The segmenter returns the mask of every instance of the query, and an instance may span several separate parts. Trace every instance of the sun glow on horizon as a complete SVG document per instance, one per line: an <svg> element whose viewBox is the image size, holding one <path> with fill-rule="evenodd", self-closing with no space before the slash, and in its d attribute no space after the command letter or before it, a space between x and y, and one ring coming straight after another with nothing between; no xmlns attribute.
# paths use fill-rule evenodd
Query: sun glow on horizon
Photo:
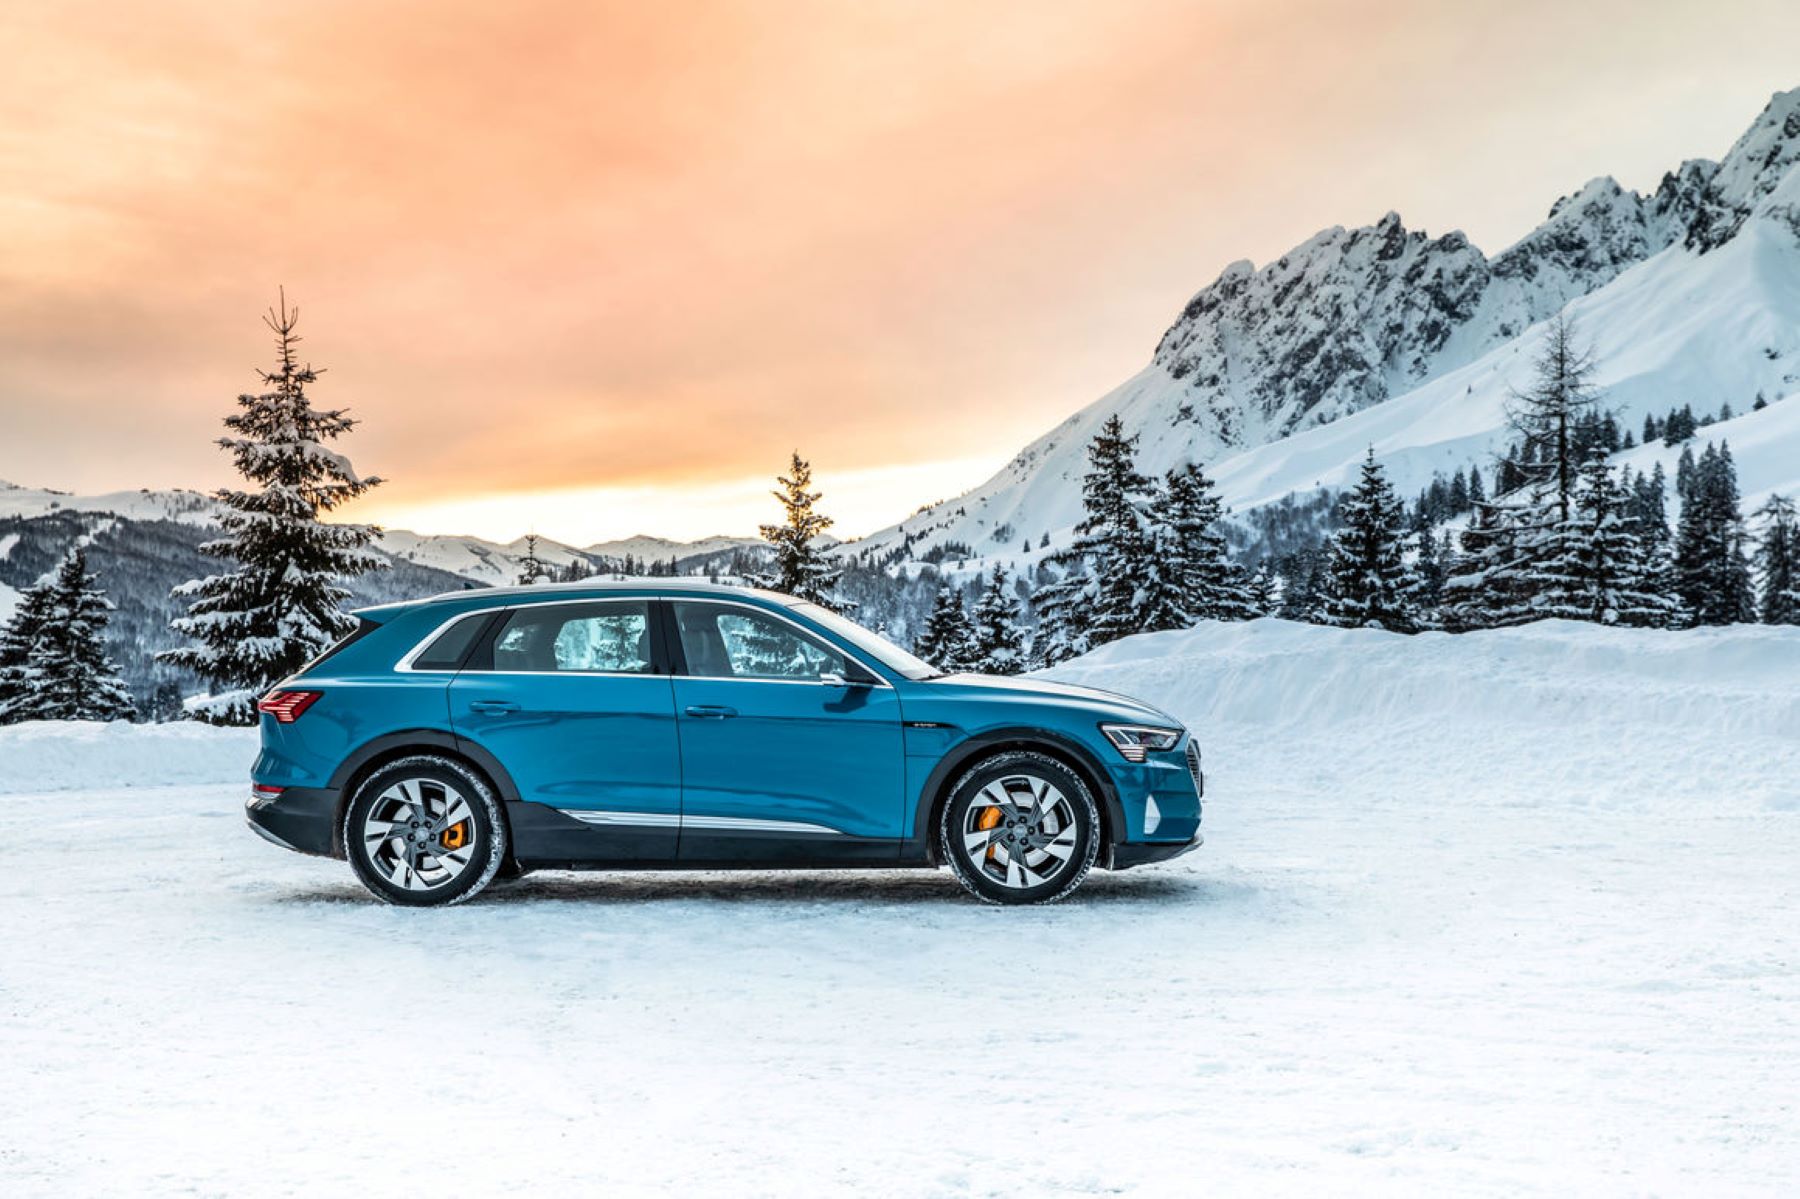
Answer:
<svg viewBox="0 0 1800 1199"><path fill-rule="evenodd" d="M780 520L780 509L771 493L776 475L769 476L703 483L678 482L497 492L446 499L383 503L377 491L344 513L347 518L426 535L468 535L507 544L531 532L576 548L641 535L691 542L710 536L755 536L759 525ZM963 458L839 471L815 469L814 488L822 493L819 509L835 521L830 533L845 539L861 537L901 521L925 502L952 497L982 483L1006 463L1005 456Z"/></svg>

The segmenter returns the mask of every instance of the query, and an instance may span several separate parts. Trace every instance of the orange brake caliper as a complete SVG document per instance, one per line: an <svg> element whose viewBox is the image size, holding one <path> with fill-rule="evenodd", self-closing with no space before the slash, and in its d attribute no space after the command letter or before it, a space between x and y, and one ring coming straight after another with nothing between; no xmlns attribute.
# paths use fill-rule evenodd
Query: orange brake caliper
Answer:
<svg viewBox="0 0 1800 1199"><path fill-rule="evenodd" d="M979 830L985 831L990 830L998 826L1001 820L1001 813L999 807L990 805L981 812L977 819L977 826ZM995 848L991 841L986 850L985 858L990 861L994 857Z"/></svg>

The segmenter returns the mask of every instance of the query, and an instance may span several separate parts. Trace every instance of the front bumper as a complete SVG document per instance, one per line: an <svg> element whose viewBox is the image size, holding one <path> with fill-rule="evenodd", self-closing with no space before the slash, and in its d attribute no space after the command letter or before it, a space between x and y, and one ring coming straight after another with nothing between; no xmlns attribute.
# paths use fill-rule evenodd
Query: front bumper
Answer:
<svg viewBox="0 0 1800 1199"><path fill-rule="evenodd" d="M246 819L252 829L265 839L290 850L320 856L336 856L335 828L338 794L335 790L321 789L289 788L273 798L253 796L246 801Z"/></svg>
<svg viewBox="0 0 1800 1199"><path fill-rule="evenodd" d="M1187 853L1203 845L1203 837L1197 832L1191 840L1184 842L1162 843L1120 843L1113 847L1110 868L1115 871L1169 860Z"/></svg>

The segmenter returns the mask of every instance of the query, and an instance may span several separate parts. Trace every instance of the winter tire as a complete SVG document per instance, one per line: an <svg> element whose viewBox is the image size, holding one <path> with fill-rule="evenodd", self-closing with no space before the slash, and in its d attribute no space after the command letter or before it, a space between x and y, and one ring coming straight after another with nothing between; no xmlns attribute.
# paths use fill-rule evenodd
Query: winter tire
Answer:
<svg viewBox="0 0 1800 1199"><path fill-rule="evenodd" d="M462 763L435 755L417 755L384 765L359 785L347 809L343 829L345 852L359 880L379 899L401 906L438 906L462 902L486 888L508 857L507 830L496 796L484 779Z"/></svg>
<svg viewBox="0 0 1800 1199"><path fill-rule="evenodd" d="M981 760L957 781L943 810L939 825L940 853L964 887L982 901L998 904L1046 903L1060 900L1075 890L1090 871L1099 850L1099 816L1092 793L1078 775L1057 759L1037 752L1015 750Z"/></svg>

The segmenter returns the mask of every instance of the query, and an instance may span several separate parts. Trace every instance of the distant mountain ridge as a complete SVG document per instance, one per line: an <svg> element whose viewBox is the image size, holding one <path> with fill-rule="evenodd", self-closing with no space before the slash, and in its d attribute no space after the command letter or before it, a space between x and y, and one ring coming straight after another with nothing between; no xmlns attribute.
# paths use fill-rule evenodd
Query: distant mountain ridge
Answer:
<svg viewBox="0 0 1800 1199"><path fill-rule="evenodd" d="M52 489L31 488L0 480L0 517L32 518L58 512L103 514L122 519L204 526L215 524L220 506L209 494L185 489L123 491L84 496ZM464 535L426 534L391 529L383 531L375 547L391 559L486 585L512 582L518 576L528 548L524 536L504 544ZM605 570L629 557L635 562L676 563L690 567L716 557L728 557L735 551L759 554L765 545L759 539L721 535L685 542L642 534L578 548L540 536L537 543L538 558L560 568L579 560L594 570Z"/></svg>

